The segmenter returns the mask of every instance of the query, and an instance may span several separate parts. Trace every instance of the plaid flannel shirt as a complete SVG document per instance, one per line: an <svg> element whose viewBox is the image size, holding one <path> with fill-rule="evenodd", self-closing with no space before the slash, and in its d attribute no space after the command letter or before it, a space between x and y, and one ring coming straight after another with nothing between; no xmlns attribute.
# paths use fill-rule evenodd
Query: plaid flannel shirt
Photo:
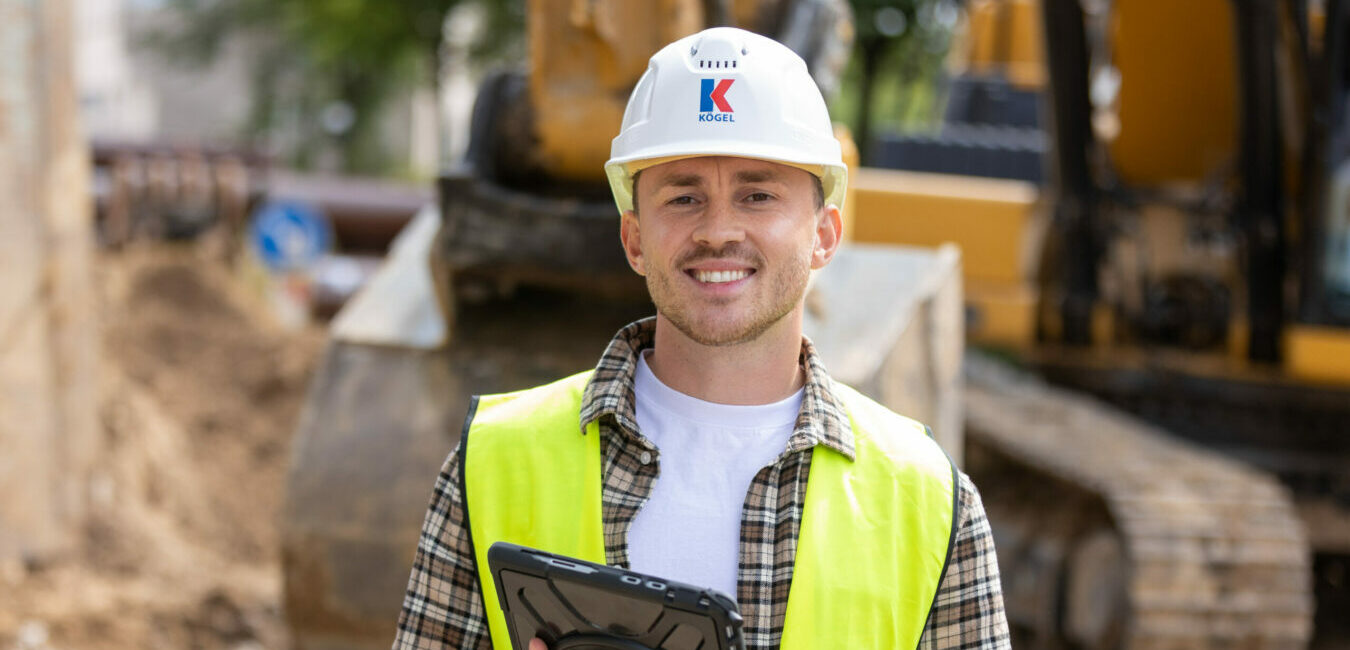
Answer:
<svg viewBox="0 0 1350 650"><path fill-rule="evenodd" d="M807 376L800 412L784 452L756 474L743 506L737 598L748 649L778 648L783 628L812 449L823 444L853 458L853 436L849 420L810 341L804 338L800 357ZM450 454L439 475L423 527L393 646L397 650L492 647L469 530L463 525L465 516L458 456L462 448ZM603 470L602 503L606 563L628 569L628 529L652 490L659 468L659 449L639 432L634 409L634 377L639 351L652 346L656 322L651 317L621 329L605 351L583 395L580 427L599 419ZM959 474L959 525L949 564L919 645L920 649L973 648L1010 648L993 539L978 492L966 474Z"/></svg>

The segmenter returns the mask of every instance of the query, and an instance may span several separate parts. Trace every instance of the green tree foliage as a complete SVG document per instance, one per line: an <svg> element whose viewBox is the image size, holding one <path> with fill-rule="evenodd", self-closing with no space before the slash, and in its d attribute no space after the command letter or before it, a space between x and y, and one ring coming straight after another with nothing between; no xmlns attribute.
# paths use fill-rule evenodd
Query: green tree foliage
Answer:
<svg viewBox="0 0 1350 650"><path fill-rule="evenodd" d="M835 103L835 114L850 121L864 160L868 160L872 142L877 131L883 128L912 128L932 121L938 108L937 88L941 79L943 64L959 12L956 0L850 0L855 20L854 52L845 75L844 89Z"/></svg>
<svg viewBox="0 0 1350 650"><path fill-rule="evenodd" d="M483 9L483 27L469 54L488 59L518 44L523 28L523 0L167 0L178 27L153 34L150 44L179 61L205 63L217 55L228 38L241 36L253 51L255 65L251 72L254 98L248 129L255 136L281 130L298 135L295 159L284 162L306 168L319 150L337 145L345 172L378 173L389 169L375 128L379 114L392 96L416 86L435 87L445 49L443 24L450 10L462 3L476 3Z"/></svg>

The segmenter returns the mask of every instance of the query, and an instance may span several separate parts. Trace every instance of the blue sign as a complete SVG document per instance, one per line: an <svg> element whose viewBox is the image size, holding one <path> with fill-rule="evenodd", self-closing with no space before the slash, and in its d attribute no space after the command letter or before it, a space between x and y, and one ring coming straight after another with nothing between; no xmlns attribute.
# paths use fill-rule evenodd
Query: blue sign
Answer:
<svg viewBox="0 0 1350 650"><path fill-rule="evenodd" d="M256 211L250 231L250 239L255 252L265 265L272 271L291 271L308 267L314 263L329 249L332 238L331 228L326 218L320 211L309 205L292 201L268 201Z"/></svg>

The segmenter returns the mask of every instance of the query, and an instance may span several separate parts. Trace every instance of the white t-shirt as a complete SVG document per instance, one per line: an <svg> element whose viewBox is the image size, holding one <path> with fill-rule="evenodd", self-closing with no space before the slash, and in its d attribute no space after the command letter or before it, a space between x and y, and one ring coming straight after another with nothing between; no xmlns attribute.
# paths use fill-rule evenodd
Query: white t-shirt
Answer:
<svg viewBox="0 0 1350 650"><path fill-rule="evenodd" d="M645 354L640 356L635 378L636 416L639 429L659 450L659 473L649 499L635 516L628 537L630 567L634 570L717 590L736 599L742 505L754 476L784 451L800 409L803 391L773 404L746 406L718 404L691 397L661 384L646 364Z"/></svg>

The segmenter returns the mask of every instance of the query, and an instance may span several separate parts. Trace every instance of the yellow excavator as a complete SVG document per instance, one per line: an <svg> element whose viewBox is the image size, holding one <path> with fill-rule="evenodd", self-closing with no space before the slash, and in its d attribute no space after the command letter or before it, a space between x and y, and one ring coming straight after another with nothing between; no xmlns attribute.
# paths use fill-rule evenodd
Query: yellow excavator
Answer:
<svg viewBox="0 0 1350 650"><path fill-rule="evenodd" d="M982 490L995 532L1015 646L1044 648L1302 648L1332 632L1346 606L1346 483L1350 358L1344 320L1346 202L1332 170L1344 79L1345 8L1333 0L1316 13L1297 0L1124 0L1113 2L968 0L963 73L954 77L944 130L878 146L900 169L854 168L845 219L858 249L820 276L808 298L808 333L888 344L826 358L834 374L930 423ZM833 85L852 37L847 6L835 0L529 0L529 71L494 75L480 88L466 161L439 180L440 204L422 211L395 243L385 270L339 314L295 441L283 531L286 616L297 648L388 647L430 488L458 435L468 395L524 387L590 367L615 329L652 310L615 243L617 216L600 173L629 92L656 48L711 24L736 24L780 39L804 56L821 86ZM968 359L963 387L947 392L961 347L941 335L962 319L952 247L902 263L884 263L891 243L938 247L958 242L968 335L1070 391L980 357ZM920 326L886 335L858 330L847 314L918 301L903 320ZM948 423L951 392L959 392L965 425ZM1082 395L1088 390L1139 413L1143 419Z"/></svg>
<svg viewBox="0 0 1350 650"><path fill-rule="evenodd" d="M1297 541L1274 526L1265 529L1272 546L1239 546L1234 535L1269 515L1265 502L1220 476L1204 476L1203 462L1170 463L1108 439L1094 440L1098 453L1037 452L1026 436L987 436L1004 413L980 411L979 397L967 400L967 447L991 447L1001 479L980 481L981 467L968 467L995 510L1006 507L1029 534L1000 546L1000 555L1051 556L1064 565L1028 582L1036 607L1018 607L1020 559L1004 561L1010 613L1030 640L1075 627L1078 641L1197 635L1209 639L1280 636L1304 608L1294 587L1266 592L1264 605L1245 614L1233 597L1247 576L1303 563L1316 610L1314 646L1335 647L1350 637L1350 254L1350 167L1347 163L1350 5L1296 0L1117 0L980 0L967 3L966 44L949 85L951 98L939 133L891 138L878 148L890 169L857 173L856 236L863 241L927 244L956 241L964 252L969 340L1006 351L1053 383L1090 393L1145 419L1191 447L1239 461L1279 478L1296 503L1308 544L1301 555L1274 553L1274 540ZM1073 533L1054 532L1063 512L1028 513L1015 487L1040 474L1068 482L1045 498L1104 500L1114 540L1087 534L1079 552L1051 552L1046 547L1072 548ZM1108 607L1082 613L1079 553L1088 558L1125 557L1127 573L1090 579L1125 584L1117 616ZM1161 579L1144 559L1189 553L1209 570L1170 565L1186 582ZM1228 600L1211 616L1190 621L1179 612ZM1153 512L1140 512L1139 495L1157 492ZM1065 601L1057 624L1046 614L1058 599ZM1186 484L1167 493L1157 485L1172 481ZM1185 528L1207 529L1187 539Z"/></svg>

